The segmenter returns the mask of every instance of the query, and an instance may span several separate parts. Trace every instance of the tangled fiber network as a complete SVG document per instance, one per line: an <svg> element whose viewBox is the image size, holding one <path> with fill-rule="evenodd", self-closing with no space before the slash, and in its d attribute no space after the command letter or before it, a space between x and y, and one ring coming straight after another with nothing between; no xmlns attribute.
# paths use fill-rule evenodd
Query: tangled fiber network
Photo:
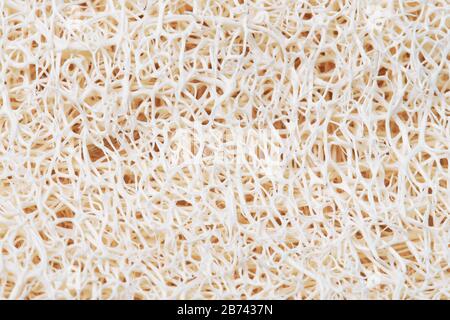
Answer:
<svg viewBox="0 0 450 320"><path fill-rule="evenodd" d="M448 0L297 0L159 0L81 0L0 0L0 299L448 299L450 295L450 166L450 82L449 78L450 6Z"/></svg>

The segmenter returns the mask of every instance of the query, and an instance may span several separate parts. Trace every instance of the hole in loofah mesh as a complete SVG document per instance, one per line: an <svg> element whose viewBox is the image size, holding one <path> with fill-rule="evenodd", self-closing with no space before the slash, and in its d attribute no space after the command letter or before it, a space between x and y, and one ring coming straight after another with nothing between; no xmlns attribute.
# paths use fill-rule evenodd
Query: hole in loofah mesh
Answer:
<svg viewBox="0 0 450 320"><path fill-rule="evenodd" d="M189 207L193 205L189 202L185 200L179 200L177 201L176 202L176 206L179 207Z"/></svg>
<svg viewBox="0 0 450 320"><path fill-rule="evenodd" d="M73 223L74 222L70 221L75 215L73 211L68 208L64 208L56 212L56 216L58 219L59 220L65 220L61 222L58 222L56 225L59 227L66 229L72 229L73 227Z"/></svg>
<svg viewBox="0 0 450 320"><path fill-rule="evenodd" d="M87 148L89 155L90 159L94 162L104 157L105 155L104 151L98 147L92 144L91 144L87 146Z"/></svg>
<svg viewBox="0 0 450 320"><path fill-rule="evenodd" d="M27 207L26 207L23 209L24 213L29 214L36 212L37 208L37 206L36 205L32 205Z"/></svg>
<svg viewBox="0 0 450 320"><path fill-rule="evenodd" d="M25 243L25 238L24 240L23 236L16 236L14 239L14 246L16 249L20 249L20 248L24 247Z"/></svg>

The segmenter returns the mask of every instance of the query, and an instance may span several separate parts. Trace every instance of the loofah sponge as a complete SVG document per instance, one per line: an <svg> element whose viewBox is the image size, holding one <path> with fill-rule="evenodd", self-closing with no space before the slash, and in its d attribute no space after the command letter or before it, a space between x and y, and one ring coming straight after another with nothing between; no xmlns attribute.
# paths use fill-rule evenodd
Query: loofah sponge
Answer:
<svg viewBox="0 0 450 320"><path fill-rule="evenodd" d="M246 0L135 0L91 0L87 1L9 0L0 2L0 299L448 299L450 295L450 168L450 82L449 78L450 8L448 1Z"/></svg>

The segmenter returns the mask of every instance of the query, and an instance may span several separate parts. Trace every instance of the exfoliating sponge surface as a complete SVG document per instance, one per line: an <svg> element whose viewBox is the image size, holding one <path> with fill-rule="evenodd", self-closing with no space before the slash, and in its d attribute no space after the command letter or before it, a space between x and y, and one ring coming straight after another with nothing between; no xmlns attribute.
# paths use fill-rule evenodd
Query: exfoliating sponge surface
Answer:
<svg viewBox="0 0 450 320"><path fill-rule="evenodd" d="M169 0L87 0L79 1L0 0L0 299L448 299L450 295L450 168L450 82L449 78L450 4L445 0L353 0Z"/></svg>

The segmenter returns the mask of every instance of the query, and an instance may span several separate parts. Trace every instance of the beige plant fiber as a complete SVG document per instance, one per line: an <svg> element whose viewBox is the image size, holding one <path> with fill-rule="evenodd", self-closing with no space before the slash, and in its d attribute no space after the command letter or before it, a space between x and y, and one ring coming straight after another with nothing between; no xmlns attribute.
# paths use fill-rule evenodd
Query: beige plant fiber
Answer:
<svg viewBox="0 0 450 320"><path fill-rule="evenodd" d="M0 5L0 299L449 299L450 295L450 149L450 82L449 78L450 4L445 0L251 0L94 0L1 0Z"/></svg>

